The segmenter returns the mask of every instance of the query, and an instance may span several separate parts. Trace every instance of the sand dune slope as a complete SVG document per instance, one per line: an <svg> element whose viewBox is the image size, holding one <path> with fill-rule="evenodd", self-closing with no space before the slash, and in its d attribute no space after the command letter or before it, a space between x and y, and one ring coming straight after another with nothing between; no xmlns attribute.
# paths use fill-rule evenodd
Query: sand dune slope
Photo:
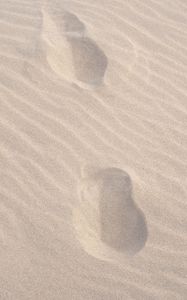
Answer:
<svg viewBox="0 0 187 300"><path fill-rule="evenodd" d="M147 300L185 300L187 293L186 278L187 268L187 88L187 4L181 0L111 0L79 1L0 0L0 7L0 271L0 299L5 300Z"/></svg>

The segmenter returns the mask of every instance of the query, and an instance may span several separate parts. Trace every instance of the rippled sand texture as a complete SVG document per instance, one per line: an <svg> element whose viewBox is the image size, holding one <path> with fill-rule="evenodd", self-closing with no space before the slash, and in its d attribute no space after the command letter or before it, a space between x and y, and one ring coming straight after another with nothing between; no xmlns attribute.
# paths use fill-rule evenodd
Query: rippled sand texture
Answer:
<svg viewBox="0 0 187 300"><path fill-rule="evenodd" d="M135 300L185 300L187 293L186 278L187 268L187 220L186 216L187 178L187 3L181 0L101 0L73 1L1 0L0 5L0 271L0 299L5 300Z"/></svg>

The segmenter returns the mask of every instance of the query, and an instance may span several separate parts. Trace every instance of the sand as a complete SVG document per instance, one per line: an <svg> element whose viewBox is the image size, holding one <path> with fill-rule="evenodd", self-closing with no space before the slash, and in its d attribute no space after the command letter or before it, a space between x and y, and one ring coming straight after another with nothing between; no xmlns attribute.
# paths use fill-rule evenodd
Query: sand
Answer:
<svg viewBox="0 0 187 300"><path fill-rule="evenodd" d="M120 0L70 1L0 0L0 7L0 294L0 300L158 300L185 300L187 293L186 277L187 271L187 98L187 4L181 0Z"/></svg>

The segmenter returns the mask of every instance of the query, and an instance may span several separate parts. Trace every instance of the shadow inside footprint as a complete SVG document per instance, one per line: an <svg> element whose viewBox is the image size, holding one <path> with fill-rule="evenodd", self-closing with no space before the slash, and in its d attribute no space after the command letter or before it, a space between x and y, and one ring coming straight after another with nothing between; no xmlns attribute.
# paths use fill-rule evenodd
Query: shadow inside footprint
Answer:
<svg viewBox="0 0 187 300"><path fill-rule="evenodd" d="M142 212L136 205L132 197L132 187L131 180L128 174L120 169L114 168L107 168L109 169L102 170L98 176L98 179L100 183L100 211L101 233L101 240L105 243L119 251L124 251L130 254L134 254L143 248L147 239L147 228L145 218Z"/></svg>
<svg viewBox="0 0 187 300"><path fill-rule="evenodd" d="M71 36L72 34L72 36L76 35L75 36L79 34L81 36L83 36L85 32L86 29L84 23L80 21L78 17L74 14L71 13L65 10L61 18L61 27L62 27L65 34Z"/></svg>
<svg viewBox="0 0 187 300"><path fill-rule="evenodd" d="M84 38L68 38L68 40L71 46L72 52L73 61L75 72L76 77L78 80L91 85L98 85L102 83L104 77L108 62L107 63L107 58L103 51L100 49L94 41L87 37L82 37Z"/></svg>

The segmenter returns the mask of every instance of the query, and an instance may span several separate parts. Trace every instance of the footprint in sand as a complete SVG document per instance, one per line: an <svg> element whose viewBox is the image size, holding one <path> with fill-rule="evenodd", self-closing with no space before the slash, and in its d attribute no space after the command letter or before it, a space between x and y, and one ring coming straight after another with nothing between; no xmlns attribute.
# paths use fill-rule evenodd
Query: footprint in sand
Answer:
<svg viewBox="0 0 187 300"><path fill-rule="evenodd" d="M139 209L133 199L132 190L132 184L129 175L123 170L116 168L97 169L97 168L88 167L83 169L82 176L79 186L79 201L73 212L73 219L76 235L83 247L89 254L103 260L117 260L120 258L132 256L140 251L145 245L148 233L146 222L143 212Z"/></svg>
<svg viewBox="0 0 187 300"><path fill-rule="evenodd" d="M58 75L71 82L75 83L81 87L90 88L100 86L103 82L105 73L107 66L107 57L95 42L87 36L85 26L77 17L77 16L69 12L62 10L55 11L52 7L43 7L42 11L43 17L42 38L45 43L46 54L48 62L51 67Z"/></svg>

